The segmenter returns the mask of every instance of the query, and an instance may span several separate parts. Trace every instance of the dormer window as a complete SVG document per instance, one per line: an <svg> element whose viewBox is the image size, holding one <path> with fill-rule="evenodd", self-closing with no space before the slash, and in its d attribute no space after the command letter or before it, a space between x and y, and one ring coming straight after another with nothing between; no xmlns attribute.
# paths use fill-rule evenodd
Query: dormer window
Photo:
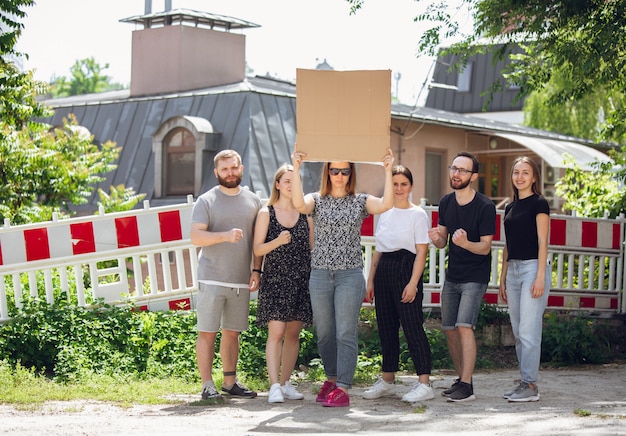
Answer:
<svg viewBox="0 0 626 436"><path fill-rule="evenodd" d="M196 140L191 131L183 127L178 127L169 132L166 136L163 142L165 157L164 161L165 195L169 196L176 195L186 195L194 192L194 188L195 146Z"/></svg>
<svg viewBox="0 0 626 436"><path fill-rule="evenodd" d="M197 196L201 194L203 179L207 174L212 175L212 159L218 148L220 134L213 132L213 128L210 122L204 118L188 116L175 116L164 122L152 137L152 146L154 155L155 187L155 198L186 196L190 194Z"/></svg>
<svg viewBox="0 0 626 436"><path fill-rule="evenodd" d="M457 92L470 92L471 88L471 80L472 76L473 62L469 61L463 70L458 73L457 82Z"/></svg>

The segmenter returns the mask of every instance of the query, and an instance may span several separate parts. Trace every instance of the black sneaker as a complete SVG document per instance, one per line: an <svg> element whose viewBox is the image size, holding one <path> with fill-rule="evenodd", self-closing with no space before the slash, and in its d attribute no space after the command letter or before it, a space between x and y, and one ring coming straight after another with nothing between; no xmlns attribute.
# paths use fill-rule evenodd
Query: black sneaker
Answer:
<svg viewBox="0 0 626 436"><path fill-rule="evenodd" d="M463 402L468 401L475 400L475 397L473 393L473 386L470 384L460 381L456 389L453 393L449 395L447 401L450 402Z"/></svg>
<svg viewBox="0 0 626 436"><path fill-rule="evenodd" d="M460 381L460 378L456 378L450 388L446 390L442 391L442 396L449 397L452 393L458 389Z"/></svg>
<svg viewBox="0 0 626 436"><path fill-rule="evenodd" d="M236 381L234 385L230 388L226 388L222 385L221 391L226 393L230 395L235 397L246 398L253 398L257 396L256 392L250 390L238 381Z"/></svg>

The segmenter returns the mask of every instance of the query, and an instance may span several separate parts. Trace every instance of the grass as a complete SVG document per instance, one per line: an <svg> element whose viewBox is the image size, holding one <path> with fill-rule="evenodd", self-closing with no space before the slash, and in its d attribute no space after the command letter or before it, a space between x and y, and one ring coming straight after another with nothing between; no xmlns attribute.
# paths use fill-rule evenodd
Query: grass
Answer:
<svg viewBox="0 0 626 436"><path fill-rule="evenodd" d="M34 370L25 368L18 364L16 368L12 368L5 362L0 362L0 403L7 404L12 404L20 410L35 410L48 401L60 401L89 400L109 402L120 407L129 407L135 404L180 404L189 402L189 398L180 399L176 397L192 395L199 397L201 388L199 381L176 378L159 377L147 378L134 375L106 375L90 374L85 376L78 381L65 383L56 382L42 374L37 374ZM266 382L259 380L244 381L251 389L267 389ZM212 404L210 400L198 400L190 404L195 405L201 405ZM217 384L221 384L221 375L216 375L215 380Z"/></svg>
<svg viewBox="0 0 626 436"><path fill-rule="evenodd" d="M19 366L13 370L4 365L0 370L0 402L13 404L19 407L34 408L48 401L67 401L87 399L110 402L122 407L128 407L134 404L175 404L184 402L171 397L175 395L199 393L199 386L197 382L188 382L174 378L164 378L142 379L130 376L120 377L101 375L91 375L79 382L69 383L57 383L44 376Z"/></svg>

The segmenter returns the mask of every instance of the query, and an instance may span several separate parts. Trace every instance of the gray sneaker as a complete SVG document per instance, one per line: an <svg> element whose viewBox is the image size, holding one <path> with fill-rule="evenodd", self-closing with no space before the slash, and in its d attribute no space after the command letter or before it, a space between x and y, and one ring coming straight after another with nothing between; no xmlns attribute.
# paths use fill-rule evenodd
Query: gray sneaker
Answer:
<svg viewBox="0 0 626 436"><path fill-rule="evenodd" d="M512 389L504 393L502 396L505 399L507 399L515 393L519 386L517 386Z"/></svg>
<svg viewBox="0 0 626 436"><path fill-rule="evenodd" d="M203 391L202 389L201 397L203 400L212 399L218 399L222 398L222 396L217 390L212 380L208 380L210 381L205 382L203 386Z"/></svg>
<svg viewBox="0 0 626 436"><path fill-rule="evenodd" d="M514 392L507 398L509 402L525 402L538 401L540 397L537 386L535 385L531 385L525 382L521 382Z"/></svg>

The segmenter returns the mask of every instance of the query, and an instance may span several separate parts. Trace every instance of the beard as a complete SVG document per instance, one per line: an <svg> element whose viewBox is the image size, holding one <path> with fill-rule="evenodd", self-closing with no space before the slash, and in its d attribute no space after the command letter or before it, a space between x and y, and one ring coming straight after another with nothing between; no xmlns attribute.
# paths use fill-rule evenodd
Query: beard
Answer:
<svg viewBox="0 0 626 436"><path fill-rule="evenodd" d="M235 179L228 180L219 176L220 175L217 176L218 182L220 185L225 187L226 188L235 188L240 185L242 181L242 177L240 174L235 177Z"/></svg>
<svg viewBox="0 0 626 436"><path fill-rule="evenodd" d="M450 180L450 187L454 190L461 190L467 187L471 182L471 177L466 181L465 182L461 181L460 183L456 184L455 183L451 178Z"/></svg>

